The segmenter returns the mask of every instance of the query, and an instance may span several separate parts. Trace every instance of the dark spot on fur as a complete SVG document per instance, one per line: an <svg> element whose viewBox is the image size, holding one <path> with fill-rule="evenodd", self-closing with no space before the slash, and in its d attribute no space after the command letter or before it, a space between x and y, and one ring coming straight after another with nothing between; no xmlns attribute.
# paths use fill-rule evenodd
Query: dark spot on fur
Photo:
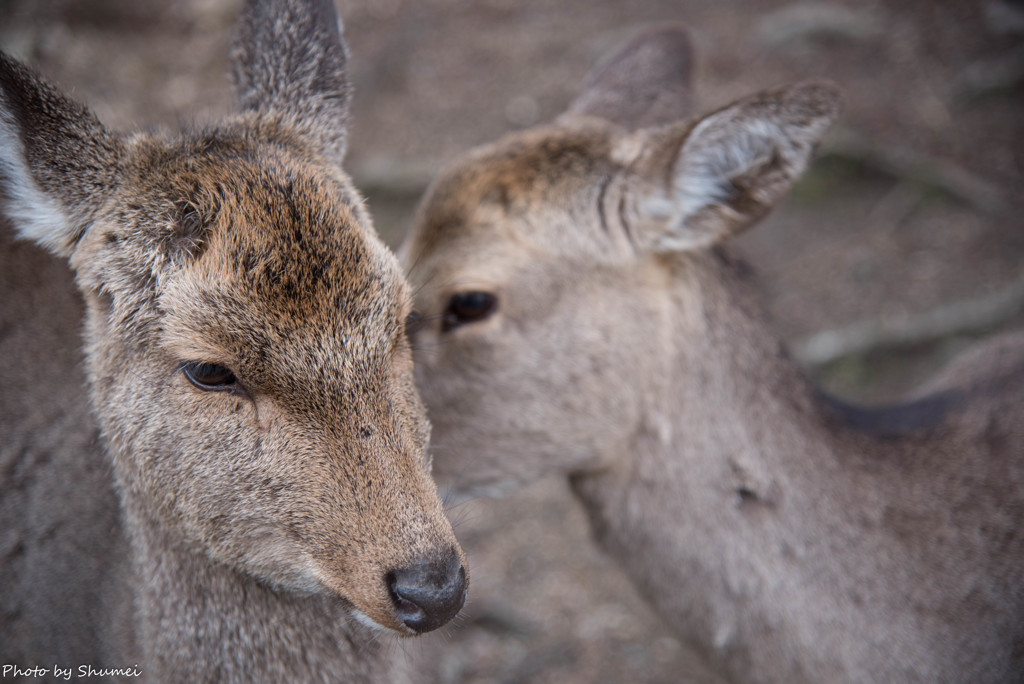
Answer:
<svg viewBox="0 0 1024 684"><path fill-rule="evenodd" d="M739 505L742 506L748 503L756 502L760 499L755 492L748 488L741 486L735 490L738 500Z"/></svg>

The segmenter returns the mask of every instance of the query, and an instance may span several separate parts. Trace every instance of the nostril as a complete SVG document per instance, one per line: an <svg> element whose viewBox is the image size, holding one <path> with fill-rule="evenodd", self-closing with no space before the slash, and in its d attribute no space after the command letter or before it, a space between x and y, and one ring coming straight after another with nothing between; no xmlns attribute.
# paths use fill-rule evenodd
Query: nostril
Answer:
<svg viewBox="0 0 1024 684"><path fill-rule="evenodd" d="M461 609L465 601L467 584L465 569L457 554L452 554L443 561L419 561L406 568L390 571L386 578L397 615L407 627L418 633L423 633L437 628L451 620Z"/></svg>
<svg viewBox="0 0 1024 684"><path fill-rule="evenodd" d="M402 622L411 628L415 629L414 625L423 623L426 619L426 615L422 608L409 598L410 592L408 586L404 583L400 582L395 572L389 572L387 578L390 594L397 613Z"/></svg>

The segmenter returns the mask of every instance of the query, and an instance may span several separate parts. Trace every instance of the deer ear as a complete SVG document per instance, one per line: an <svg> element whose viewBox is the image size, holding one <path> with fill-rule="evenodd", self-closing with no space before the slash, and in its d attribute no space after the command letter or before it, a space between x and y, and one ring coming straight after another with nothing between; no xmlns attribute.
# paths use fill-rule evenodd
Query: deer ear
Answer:
<svg viewBox="0 0 1024 684"><path fill-rule="evenodd" d="M4 210L21 236L33 240L58 255L68 257L91 223L96 212L117 184L117 169L124 150L120 139L107 132L91 112L62 95L19 62L0 51L0 183L5 195Z"/></svg>
<svg viewBox="0 0 1024 684"><path fill-rule="evenodd" d="M634 168L647 180L647 190L636 205L641 225L655 226L648 242L657 251L677 251L706 247L731 237L766 214L788 191L805 170L818 143L839 112L840 94L832 84L806 81L780 89L766 91L733 104L692 124L677 124L652 131Z"/></svg>
<svg viewBox="0 0 1024 684"><path fill-rule="evenodd" d="M630 130L659 125L689 117L694 106L692 86L693 53L686 29L679 24L669 24L642 32L599 63L588 75L582 92L563 116L586 115L602 118Z"/></svg>
<svg viewBox="0 0 1024 684"><path fill-rule="evenodd" d="M332 0L247 0L236 27L236 35L231 55L231 72L236 88L238 106L241 111L253 111L266 118L281 120L315 144L325 153L340 163L345 151L346 137L346 122L350 93L346 72L347 51L341 35L341 23Z"/></svg>

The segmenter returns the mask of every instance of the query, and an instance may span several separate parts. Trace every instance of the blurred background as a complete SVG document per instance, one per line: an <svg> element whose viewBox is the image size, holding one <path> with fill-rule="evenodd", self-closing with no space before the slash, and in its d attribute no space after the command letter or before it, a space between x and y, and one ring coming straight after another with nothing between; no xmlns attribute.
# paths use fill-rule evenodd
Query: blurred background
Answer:
<svg viewBox="0 0 1024 684"><path fill-rule="evenodd" d="M698 59L696 87L701 110L708 111L761 88L815 76L833 79L846 93L843 117L824 143L813 168L779 210L739 240L738 249L754 269L777 328L795 355L830 390L867 403L897 398L974 340L1024 323L1024 7L1021 0L883 0L800 2L770 0L340 0L355 93L347 167L366 196L382 236L396 246L409 226L418 197L436 170L470 147L553 118L569 104L594 61L644 26L664 20L689 24ZM471 599L460 624L395 649L416 656L418 682L718 682L667 630L608 559L590 545L585 522L563 482L547 480L506 499L467 503L450 509L471 562ZM208 122L231 106L226 56L238 0L0 0L0 47L27 61L118 129Z"/></svg>

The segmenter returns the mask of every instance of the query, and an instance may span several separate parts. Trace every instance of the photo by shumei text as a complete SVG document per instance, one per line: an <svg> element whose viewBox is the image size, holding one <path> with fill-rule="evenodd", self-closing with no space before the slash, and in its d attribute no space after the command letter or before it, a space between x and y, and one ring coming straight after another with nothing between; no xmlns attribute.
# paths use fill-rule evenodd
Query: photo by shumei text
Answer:
<svg viewBox="0 0 1024 684"><path fill-rule="evenodd" d="M33 666L27 667L11 664L4 664L0 669L0 679L38 678L52 680L62 680L69 681L73 679L109 678L113 677L132 678L141 676L141 670L138 665L121 668L97 668L91 665L80 665L76 667L63 667L56 665L49 667Z"/></svg>

